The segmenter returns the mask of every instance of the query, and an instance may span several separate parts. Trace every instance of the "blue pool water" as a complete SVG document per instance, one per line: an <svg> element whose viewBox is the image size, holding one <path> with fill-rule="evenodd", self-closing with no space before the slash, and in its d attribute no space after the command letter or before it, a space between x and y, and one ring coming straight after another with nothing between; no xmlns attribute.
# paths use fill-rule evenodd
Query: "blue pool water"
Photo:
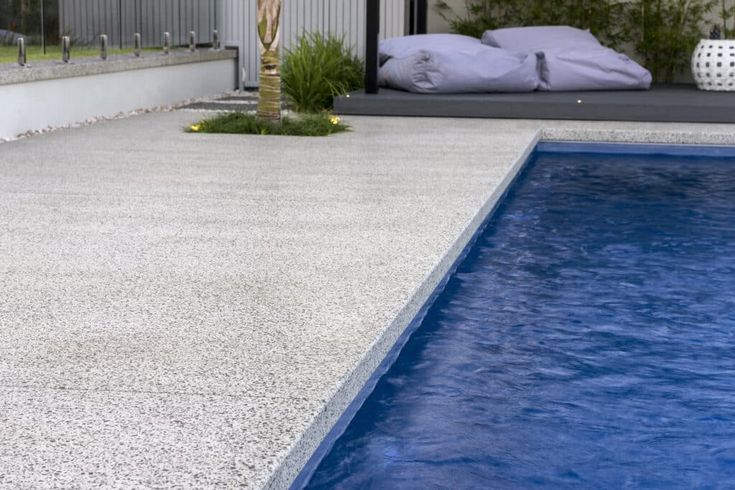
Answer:
<svg viewBox="0 0 735 490"><path fill-rule="evenodd" d="M597 154L538 153L534 156L402 352L314 473L308 488L519 488L542 487L614 488L735 488L735 159Z"/></svg>

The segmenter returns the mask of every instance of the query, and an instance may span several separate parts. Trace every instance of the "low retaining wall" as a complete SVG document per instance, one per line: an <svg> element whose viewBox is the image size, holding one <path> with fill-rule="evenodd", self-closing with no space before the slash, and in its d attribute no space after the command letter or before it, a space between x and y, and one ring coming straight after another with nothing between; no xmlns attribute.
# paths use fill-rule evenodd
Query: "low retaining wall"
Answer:
<svg viewBox="0 0 735 490"><path fill-rule="evenodd" d="M143 57L120 56L104 61L94 59L77 61L69 64L48 62L25 68L10 66L0 68L0 139L8 139L29 131L83 122L94 117L110 117L120 113L172 104L189 99L228 91L236 87L237 69L236 50L224 50L218 51L202 50L195 52L173 52L169 55L148 54Z"/></svg>

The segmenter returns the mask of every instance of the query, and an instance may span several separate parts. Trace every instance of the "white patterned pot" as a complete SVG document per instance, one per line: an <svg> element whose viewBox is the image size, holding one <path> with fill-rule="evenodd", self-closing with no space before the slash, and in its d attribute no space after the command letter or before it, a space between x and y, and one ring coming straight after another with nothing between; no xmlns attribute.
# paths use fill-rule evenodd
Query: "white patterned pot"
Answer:
<svg viewBox="0 0 735 490"><path fill-rule="evenodd" d="M711 91L735 91L735 40L716 40L702 39L698 44L692 56L692 74L699 89Z"/></svg>

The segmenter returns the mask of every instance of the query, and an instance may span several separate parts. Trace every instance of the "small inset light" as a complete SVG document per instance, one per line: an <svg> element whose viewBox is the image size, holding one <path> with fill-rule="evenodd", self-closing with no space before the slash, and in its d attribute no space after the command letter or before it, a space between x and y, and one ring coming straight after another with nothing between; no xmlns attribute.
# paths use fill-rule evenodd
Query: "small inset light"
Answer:
<svg viewBox="0 0 735 490"><path fill-rule="evenodd" d="M577 102L577 104L582 104L582 100L580 99L578 99Z"/></svg>

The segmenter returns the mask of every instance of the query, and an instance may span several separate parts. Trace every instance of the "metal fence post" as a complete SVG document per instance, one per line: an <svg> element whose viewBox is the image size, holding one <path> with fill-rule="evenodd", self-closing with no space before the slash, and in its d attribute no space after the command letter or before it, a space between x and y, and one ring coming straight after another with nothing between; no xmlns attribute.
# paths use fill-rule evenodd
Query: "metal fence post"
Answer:
<svg viewBox="0 0 735 490"><path fill-rule="evenodd" d="M366 0L366 20L365 77L365 93L370 94L377 94L379 90L378 85L379 53L380 11L380 0Z"/></svg>
<svg viewBox="0 0 735 490"><path fill-rule="evenodd" d="M103 60L107 60L108 56L108 36L105 34L101 34L100 37L100 58Z"/></svg>
<svg viewBox="0 0 735 490"><path fill-rule="evenodd" d="M136 57L140 57L141 53L141 44L142 46L141 38L141 34L136 32L133 37L134 52L134 56Z"/></svg>
<svg viewBox="0 0 735 490"><path fill-rule="evenodd" d="M62 39L62 62L67 63L70 61L70 37L68 36L63 36Z"/></svg>
<svg viewBox="0 0 735 490"><path fill-rule="evenodd" d="M22 37L17 38L18 56L18 65L22 66L26 66L27 61L25 41L26 40Z"/></svg>
<svg viewBox="0 0 735 490"><path fill-rule="evenodd" d="M215 50L219 50L221 45L220 46L220 41L219 34L217 29L212 30L212 49Z"/></svg>

